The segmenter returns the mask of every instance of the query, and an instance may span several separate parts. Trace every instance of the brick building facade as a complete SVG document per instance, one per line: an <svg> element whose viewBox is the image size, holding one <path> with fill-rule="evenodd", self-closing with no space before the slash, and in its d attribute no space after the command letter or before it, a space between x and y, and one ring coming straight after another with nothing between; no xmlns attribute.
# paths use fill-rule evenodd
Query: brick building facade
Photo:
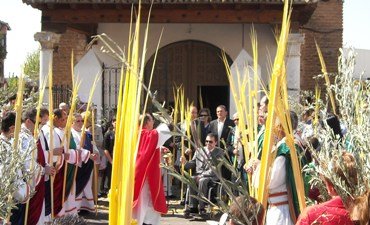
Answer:
<svg viewBox="0 0 370 225"><path fill-rule="evenodd" d="M83 56L86 52L86 45L88 44L88 40L87 35L77 30L71 28L67 28L65 33L61 34L60 41L57 48L54 52L53 59L54 64L53 69L53 80L55 84L62 85L66 85L71 86L72 81L71 74L71 53L73 49L75 62L78 62Z"/></svg>
<svg viewBox="0 0 370 225"><path fill-rule="evenodd" d="M273 59L276 46L273 31L281 22L282 10L282 0L270 0L202 1L195 1L185 0L180 2L174 1L170 3L155 0L151 16L151 25L154 35L150 35L148 57L144 60L148 63L153 55L153 50L156 46L158 33L164 27L164 38L160 47L163 51L176 52L195 51L186 47L198 41L220 49L224 49L232 61L236 59L241 49L245 49L251 56L251 49L249 37L249 31L253 23L259 36L259 48L261 72L261 78L268 81L268 54ZM131 0L108 1L94 0L90 1L70 0L57 1L51 0L22 0L29 5L42 10L42 31L49 31L60 34L60 38L53 52L53 72L55 84L71 85L71 51L74 51L75 63L79 62L88 50L86 48L91 36L105 32L122 46L127 45L127 33L130 14ZM316 82L311 78L321 73L321 68L314 41L316 39L321 48L329 72L336 72L339 50L342 46L343 34L343 2L339 0L293 0L292 27L292 32L299 42L292 57L298 57L298 70L291 70L291 76L299 76L289 81L298 83L290 89L313 90ZM158 69L160 74L179 70L178 65L173 68L166 65L175 63L173 58L167 58L158 67L168 67L165 71ZM144 0L144 15L143 21L145 21L149 5ZM190 73L188 80L183 82L192 83L194 76ZM190 68L194 71L201 70L207 70L207 68ZM213 83L208 85L229 85L224 83ZM189 68L181 68L180 72L189 71ZM197 103L196 96L192 100ZM164 100L168 102L168 98Z"/></svg>
<svg viewBox="0 0 370 225"><path fill-rule="evenodd" d="M337 62L339 54L339 50L342 46L343 40L343 2L340 0L332 0L328 1L320 1L318 4L316 9L307 24L301 27L300 32L305 35L305 42L302 46L301 77L301 90L313 90L315 86L315 81L311 78L321 73L321 67L315 44L315 38L320 47L327 67L328 72L337 72Z"/></svg>

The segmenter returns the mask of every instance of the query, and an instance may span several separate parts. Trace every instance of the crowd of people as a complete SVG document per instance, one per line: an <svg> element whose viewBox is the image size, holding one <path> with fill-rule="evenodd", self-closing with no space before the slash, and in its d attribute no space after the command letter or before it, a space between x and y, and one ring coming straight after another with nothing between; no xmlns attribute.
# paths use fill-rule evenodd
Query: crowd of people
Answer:
<svg viewBox="0 0 370 225"><path fill-rule="evenodd" d="M50 112L45 108L40 109L40 118L36 119L37 113L36 108L32 107L22 111L21 119L22 123L19 135L19 151L26 153L22 166L18 168L17 189L12 195L14 200L18 203L16 208L12 209L11 216L7 221L11 224L46 224L55 218L82 213L95 212L96 194L100 188L100 184L94 186L93 182L98 183L94 179L98 178L98 171L104 169L101 162L104 157L103 137L97 138L92 136L93 122L86 112L73 112L72 122L69 133L70 137L68 141L66 126L69 109L67 104L61 102L60 107ZM0 143L2 150L9 150L9 157L14 156L12 148L14 142L16 119L16 111L7 110L2 113ZM32 176L29 180L24 179L25 175L31 172ZM6 167L1 167L2 177L7 171L2 170ZM82 126L86 117L86 127ZM97 132L103 132L96 127ZM38 134L34 134L35 130Z"/></svg>
<svg viewBox="0 0 370 225"><path fill-rule="evenodd" d="M196 186L188 185L185 197L185 207L184 214L185 218L191 218L197 214L201 217L208 218L209 214L206 210L206 206L211 199L201 200L215 194L210 192L210 188L217 184L221 184L220 179L224 179L232 182L236 185L235 179L226 168L221 168L221 174L217 175L216 168L222 160L235 167L239 174L238 179L257 189L262 176L260 171L262 151L265 129L265 124L268 113L268 99L264 96L259 104L258 117L258 133L257 137L258 153L254 159L250 156L245 159L244 148L241 139L249 137L243 137L238 129L239 117L237 112L232 116L233 120L228 119L228 113L225 105L219 105L216 109L217 119L211 120L209 108L201 109L199 115L196 106L189 107L190 113L193 117L190 125L192 146L188 148L186 143L181 146L187 148L182 156L179 139L167 142L166 147L173 150L176 158L175 166L179 172L183 164L185 170L189 172ZM280 224L284 225L297 224L368 224L369 218L369 196L368 192L360 198L352 198L350 202L343 203L341 197L336 191L332 182L329 178L322 175L322 179L326 186L326 191L330 196L330 200L325 202L321 197L317 187L310 180L310 175L302 170L305 192L305 197L316 204L306 208L301 213L293 173L291 152L288 145L282 125L278 120L275 124L274 133L274 148L276 153L269 176L267 209L257 210L255 206L256 200L248 195L248 202L254 207L246 207L245 216L252 213L247 211L253 209L259 215L249 221L260 222L264 220L264 224ZM320 137L316 136L312 125L315 117L313 108L307 108L299 117L294 111L290 112L291 123L294 135L295 150L299 160L300 168L313 167L318 166L311 151L320 151ZM333 171L350 186L356 185L357 172L353 153L345 151L339 157L333 159ZM337 116L329 115L325 122L332 130L335 136L341 139L346 131ZM232 206L231 214L239 214L238 220L231 221L227 224L244 224L240 216L240 212L236 213L238 207ZM248 184L247 176L251 176L250 184ZM334 164L343 161L344 165ZM348 180L348 173L353 179Z"/></svg>
<svg viewBox="0 0 370 225"><path fill-rule="evenodd" d="M216 111L217 118L212 121L210 109L204 108L199 110L194 106L189 107L190 124L177 124L185 135L190 128L190 138L183 140L178 136L170 138L168 126L163 124L157 126L152 114L147 113L141 116L138 125L142 124L136 163L133 206L133 218L140 224L159 224L161 215L167 212L166 196L173 196L172 177L160 166L169 160L165 155L172 153L174 166L179 172L184 168L191 176L194 185L187 185L184 195L184 217L190 218L197 214L201 217L208 218L207 206L217 194L210 192L211 188L223 187L221 178L237 185L236 179L254 188L258 188L261 176L261 161L266 119L268 114L268 99L264 96L259 104L258 117L258 133L256 137L257 153L255 157L244 155L243 136L240 131L238 112L230 120L226 106L222 105L217 106ZM97 197L105 197L110 190L116 123L115 117L110 121L107 129L93 123L88 113L75 111L68 141L66 126L69 107L66 103L61 103L59 107L51 112L44 108L40 109L40 119L36 119L36 108L23 109L19 142L21 151L27 151L34 146L36 154L29 154L18 171L17 189L12 196L18 204L12 211L9 220L10 224L23 224L26 218L28 224L45 224L55 218L86 213L95 211ZM317 203L300 211L293 173L291 152L287 143L282 124L277 121L274 130L274 149L276 153L269 176L267 208L264 208L255 198L233 191L237 198L227 198L226 203L231 203L229 212L222 216L219 224L259 224L263 221L266 225L315 224L368 224L370 191L358 198L354 198L349 202L343 202L329 177L321 176L331 200L323 202L317 188L311 184L309 176L303 172L306 197ZM320 142L313 129L314 110L308 107L300 117L294 112L290 112L291 123L294 134L294 142L301 169L307 165L315 168L315 160L311 153L320 150ZM348 184L356 184L357 171L354 154L344 151L339 158L334 158L331 169ZM2 114L0 142L2 149L12 149L16 117L15 111L7 111ZM327 123L341 139L345 130L335 115L327 118ZM229 163L238 173L237 178L226 166L222 166L219 172L215 169L221 162ZM26 180L22 178L22 174L34 169L32 179ZM52 116L52 125L48 119ZM350 174L351 180L344 174ZM205 201L204 197L212 197ZM83 126L85 118L87 125ZM33 134L38 129L38 135ZM337 163L344 162L344 166ZM0 172L4 174L2 166Z"/></svg>

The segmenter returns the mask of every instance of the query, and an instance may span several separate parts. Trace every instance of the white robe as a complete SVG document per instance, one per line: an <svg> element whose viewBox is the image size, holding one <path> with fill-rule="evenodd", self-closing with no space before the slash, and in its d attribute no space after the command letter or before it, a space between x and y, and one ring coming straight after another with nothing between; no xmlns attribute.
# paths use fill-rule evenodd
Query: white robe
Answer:
<svg viewBox="0 0 370 225"><path fill-rule="evenodd" d="M50 150L50 128L49 123L42 127L41 132L45 137L40 138L40 142L42 147L44 150L44 154L46 162L48 162L49 155L49 151L46 151L46 144L49 148ZM64 132L62 129L54 127L53 136L53 146L51 147L55 148L62 147L62 144L64 136ZM69 149L65 144L64 147L64 152L69 152L69 158L67 161L67 163L74 165L78 164L79 159L78 152L74 149ZM56 216L59 217L64 216L66 213L66 208L68 212L69 212L71 208L74 204L74 199L68 197L65 201L61 210ZM58 161L59 156L53 156L53 161L54 163ZM59 170L64 165L61 163L60 167L55 169ZM64 155L62 155L62 160L64 163ZM45 176L46 180L46 181L50 178L47 176ZM45 140L48 142L46 143L45 144ZM67 213L70 214L72 213Z"/></svg>
<svg viewBox="0 0 370 225"><path fill-rule="evenodd" d="M271 173L271 177L269 189L270 194L274 193L285 192L287 191L286 176L286 158L283 156L279 156L274 160L274 164ZM291 219L288 203L283 205L275 206L269 206L267 210L266 217L266 221L265 225L292 225L294 224ZM269 203L276 203L288 201L288 195L283 195L285 196L269 197L268 200Z"/></svg>
<svg viewBox="0 0 370 225"><path fill-rule="evenodd" d="M39 183L40 182L45 182L45 180L41 180L43 170L45 170L37 162L37 158L38 150L37 150L35 141L31 131L23 124L22 123L20 137L20 141L21 139L22 150L26 151L30 148L34 148L34 152L29 152L31 153L27 158L25 162L25 169L27 170L34 169L35 173L33 178L29 184L30 184L31 191L34 191L34 189ZM43 204L39 219L37 223L37 225L44 225L45 223L45 199L44 199L42 204ZM35 166L32 169L31 166ZM28 209L31 210L33 209Z"/></svg>
<svg viewBox="0 0 370 225"><path fill-rule="evenodd" d="M283 156L277 156L273 163L271 171L271 177L269 187L269 192L270 194L282 192L287 192L286 175L286 158ZM283 205L273 206L269 206L266 213L266 220L265 225L295 225L291 219L288 203ZM270 197L268 199L268 203L278 203L288 201L288 195L282 195L284 196ZM258 166L252 178L252 182L253 186L257 188L258 186L260 175L260 166Z"/></svg>
<svg viewBox="0 0 370 225"><path fill-rule="evenodd" d="M90 177L84 189L75 199L76 206L76 210L82 210L95 211L95 207L93 194L92 187L92 182L93 172L91 172L89 176L91 176ZM82 131L77 131L73 129L72 130L72 135L76 144L78 149L81 149L81 160L79 163L79 167L81 167L82 163L86 163L89 159L90 155L90 151L85 149L81 148L80 143L81 141Z"/></svg>

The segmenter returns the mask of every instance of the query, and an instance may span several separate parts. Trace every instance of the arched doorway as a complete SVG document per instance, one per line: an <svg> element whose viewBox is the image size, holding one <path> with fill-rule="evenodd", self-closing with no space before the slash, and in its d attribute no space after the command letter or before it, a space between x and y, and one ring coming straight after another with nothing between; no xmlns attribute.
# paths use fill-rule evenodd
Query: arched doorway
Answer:
<svg viewBox="0 0 370 225"><path fill-rule="evenodd" d="M173 104L173 88L176 83L178 87L181 83L185 89L185 94L187 98L197 106L200 107L199 97L201 92L204 107L210 108L213 114L217 105L222 104L229 106L229 84L224 64L221 55L221 49L211 44L199 41L188 40L173 43L159 49L154 71L151 90L157 90L157 99L162 102L164 101L169 105ZM145 82L147 85L152 68L154 58L154 54L148 61L145 70ZM230 65L232 62L229 56L227 56Z"/></svg>

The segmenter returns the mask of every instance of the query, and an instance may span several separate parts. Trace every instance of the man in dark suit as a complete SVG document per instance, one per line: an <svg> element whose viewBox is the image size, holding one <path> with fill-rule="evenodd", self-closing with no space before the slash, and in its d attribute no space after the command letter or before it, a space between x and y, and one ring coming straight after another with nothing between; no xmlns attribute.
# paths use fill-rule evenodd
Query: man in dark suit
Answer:
<svg viewBox="0 0 370 225"><path fill-rule="evenodd" d="M211 168L211 166L216 166L223 159L224 155L224 151L216 146L217 144L217 137L213 133L209 133L206 138L204 148L198 148L191 160L187 162L185 157L182 156L180 159L182 164L185 164L185 169L196 169L193 177L197 185L199 190L194 190L190 187L189 194L189 205L184 212L185 217L189 217L191 213L195 213L197 210L198 200L191 196L197 195L197 191L204 196L207 196L208 192L209 186L208 184L212 181L216 181L219 179ZM205 202L199 200L199 214L202 216L206 215L205 206Z"/></svg>
<svg viewBox="0 0 370 225"><path fill-rule="evenodd" d="M234 122L228 118L227 117L228 113L225 105L219 105L216 109L217 119L214 120L210 122L210 132L218 136L218 146L223 149L226 149L232 143L227 143L227 138L230 132L231 128L235 126ZM225 141L226 145L225 147L224 143Z"/></svg>

